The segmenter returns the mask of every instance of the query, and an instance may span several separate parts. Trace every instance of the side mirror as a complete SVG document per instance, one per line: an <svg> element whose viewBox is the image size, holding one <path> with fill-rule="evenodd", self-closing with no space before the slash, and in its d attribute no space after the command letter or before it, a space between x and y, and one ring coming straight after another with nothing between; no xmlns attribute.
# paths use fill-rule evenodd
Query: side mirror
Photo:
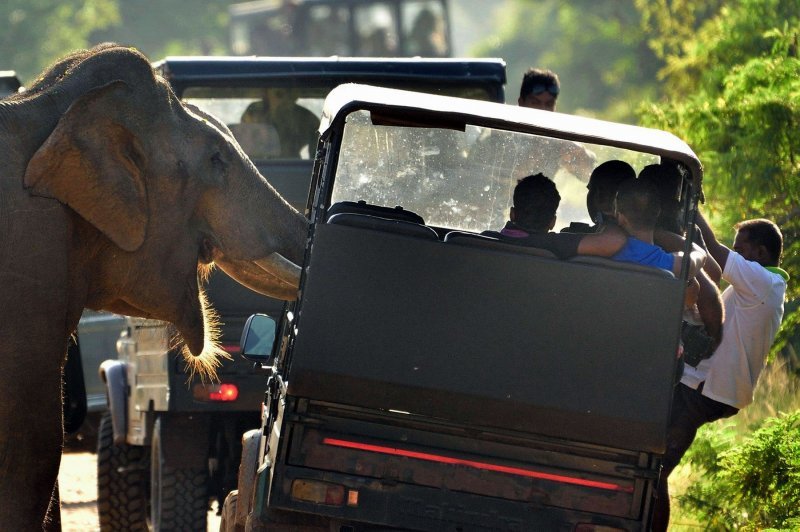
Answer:
<svg viewBox="0 0 800 532"><path fill-rule="evenodd" d="M247 319L242 333L240 344L241 354L250 360L264 363L269 359L272 353L276 335L276 321L271 317L264 314L254 314Z"/></svg>

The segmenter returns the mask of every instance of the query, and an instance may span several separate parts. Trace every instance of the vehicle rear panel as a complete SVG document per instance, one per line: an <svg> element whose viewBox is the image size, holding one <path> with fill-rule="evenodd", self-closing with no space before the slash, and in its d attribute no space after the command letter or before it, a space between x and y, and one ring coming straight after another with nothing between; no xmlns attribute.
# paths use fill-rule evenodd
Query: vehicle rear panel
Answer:
<svg viewBox="0 0 800 532"><path fill-rule="evenodd" d="M539 438L444 423L396 413L382 413L343 408L334 405L300 401L298 415L287 415L288 442L275 467L270 507L306 511L348 521L418 529L440 529L571 530L578 523L599 523L631 530L638 530L643 513L647 511L654 469L658 466L647 453L637 453ZM315 504L292 497L293 482L322 481L346 487L344 504Z"/></svg>
<svg viewBox="0 0 800 532"><path fill-rule="evenodd" d="M677 329L671 326L680 316L683 295L679 281L661 272L630 271L610 263L603 266L550 259L329 224L318 225L299 314L288 392L295 396L378 409L394 409L424 416L637 451L663 452L666 425L672 389L671 375L676 365Z"/></svg>

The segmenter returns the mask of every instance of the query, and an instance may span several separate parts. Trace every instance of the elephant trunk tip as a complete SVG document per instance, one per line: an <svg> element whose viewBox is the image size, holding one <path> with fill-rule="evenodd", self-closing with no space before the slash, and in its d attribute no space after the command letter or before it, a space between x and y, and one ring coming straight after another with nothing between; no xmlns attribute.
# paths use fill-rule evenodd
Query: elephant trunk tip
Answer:
<svg viewBox="0 0 800 532"><path fill-rule="evenodd" d="M221 328L218 314L214 310L209 304L206 293L200 289L199 298L202 318L202 330L198 327L191 327L184 331L178 326L177 333L173 338L172 347L179 347L182 356L187 366L187 371L190 382L196 374L202 382L218 382L217 370L224 360L232 360L231 356L222 346L220 342L221 336Z"/></svg>
<svg viewBox="0 0 800 532"><path fill-rule="evenodd" d="M223 359L231 360L232 358L220 345L212 343L206 343L199 355L194 355L190 350L188 345L184 344L181 350L182 357L186 363L190 382L196 374L202 382L210 382L214 383L219 381L217 370L221 364Z"/></svg>

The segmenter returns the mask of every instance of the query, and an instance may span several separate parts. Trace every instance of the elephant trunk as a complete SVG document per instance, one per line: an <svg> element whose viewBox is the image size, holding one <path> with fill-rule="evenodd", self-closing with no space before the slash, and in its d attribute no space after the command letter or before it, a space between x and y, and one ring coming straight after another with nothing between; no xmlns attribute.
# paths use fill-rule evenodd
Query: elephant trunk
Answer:
<svg viewBox="0 0 800 532"><path fill-rule="evenodd" d="M233 224L235 231L222 234L217 233L211 256L215 264L237 282L255 291L268 296L289 301L296 299L308 231L308 221L268 186L267 190L243 201L249 212L265 212L265 223L252 222ZM229 356L219 345L220 333L218 317L200 288L193 296L200 304L193 318L185 314L178 319L185 322L182 326L175 322L185 341L182 354L191 371L207 378L214 379L221 360ZM202 286L206 268L202 267L199 273L198 286ZM257 208L245 204L250 202L261 205Z"/></svg>
<svg viewBox="0 0 800 532"><path fill-rule="evenodd" d="M213 224L215 240L211 258L219 267L239 283L261 294L285 300L295 300L300 277L300 269L303 259L308 231L308 220L291 206L256 172L256 176L263 181L257 189L257 193L243 197L236 204L243 208L240 212L261 213L260 217L242 218L227 210L222 223Z"/></svg>
<svg viewBox="0 0 800 532"><path fill-rule="evenodd" d="M180 347L182 357L186 363L190 376L199 375L202 380L217 381L217 370L223 359L231 359L230 355L220 345L221 331L218 315L209 304L206 293L200 289L194 294L199 307L195 306L194 312L188 312L173 322L176 326L178 335L174 336L171 342L171 348Z"/></svg>

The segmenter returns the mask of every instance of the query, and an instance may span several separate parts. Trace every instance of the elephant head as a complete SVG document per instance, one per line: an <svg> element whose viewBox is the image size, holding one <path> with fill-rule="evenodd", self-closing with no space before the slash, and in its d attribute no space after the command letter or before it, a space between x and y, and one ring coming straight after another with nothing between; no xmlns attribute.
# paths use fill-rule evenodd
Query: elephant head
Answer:
<svg viewBox="0 0 800 532"><path fill-rule="evenodd" d="M63 77L50 76L31 92L29 106L60 87L60 95L75 93L74 99L58 104L65 109L28 160L22 182L32 195L56 199L75 214L69 265L76 281L69 298L87 307L173 322L185 341L184 354L193 369L212 376L222 350L216 346L212 311L207 305L201 288L203 273L214 263L239 282L263 294L287 300L295 298L308 221L283 200L249 160L226 127L215 118L180 102L164 80L156 76L146 59L139 53L124 47L106 47L80 61L62 61Z"/></svg>

